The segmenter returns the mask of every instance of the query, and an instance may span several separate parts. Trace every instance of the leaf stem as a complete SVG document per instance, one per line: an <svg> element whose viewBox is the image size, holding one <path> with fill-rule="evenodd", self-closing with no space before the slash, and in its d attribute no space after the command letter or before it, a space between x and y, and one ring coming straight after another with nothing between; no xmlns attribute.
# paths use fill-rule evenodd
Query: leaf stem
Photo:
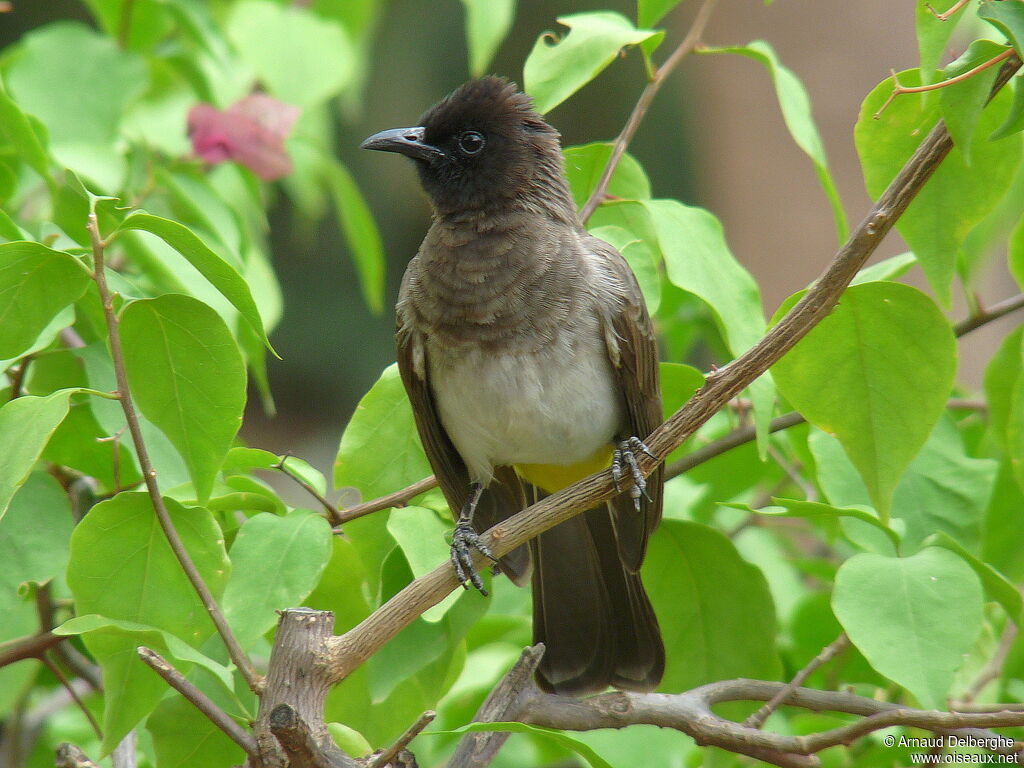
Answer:
<svg viewBox="0 0 1024 768"><path fill-rule="evenodd" d="M188 553L174 525L159 489L156 472L150 459L142 434L138 416L128 384L117 316L114 311L112 295L107 284L104 268L104 243L100 235L95 212L90 212L87 226L91 238L94 260L93 278L97 285L107 326L112 358L120 400L150 498L159 524L175 556L211 618L231 657L252 692L259 694L262 689L262 678L256 673L251 661L240 646L215 599Z"/></svg>
<svg viewBox="0 0 1024 768"><path fill-rule="evenodd" d="M612 177L622 157L645 116L650 106L665 80L683 58L695 49L700 40L717 0L704 0L686 36L662 65L654 69L653 75L643 90L626 123L614 143L612 152L597 185L579 213L581 221L586 222L603 200Z"/></svg>
<svg viewBox="0 0 1024 768"><path fill-rule="evenodd" d="M119 21L117 38L118 46L122 49L127 48L128 40L131 28L131 24L136 0L123 0Z"/></svg>
<svg viewBox="0 0 1024 768"><path fill-rule="evenodd" d="M963 81L1000 62L1004 61L1015 53L1012 47L966 72L946 80L936 83L918 86L904 86L900 84L895 70L890 70L894 88L892 92L873 117L876 121L898 95L910 93L917 93L937 90Z"/></svg>
<svg viewBox="0 0 1024 768"><path fill-rule="evenodd" d="M959 0L946 11L941 13L936 11L929 2L925 4L926 8L939 20L944 22L954 15L965 6L971 2L971 0Z"/></svg>

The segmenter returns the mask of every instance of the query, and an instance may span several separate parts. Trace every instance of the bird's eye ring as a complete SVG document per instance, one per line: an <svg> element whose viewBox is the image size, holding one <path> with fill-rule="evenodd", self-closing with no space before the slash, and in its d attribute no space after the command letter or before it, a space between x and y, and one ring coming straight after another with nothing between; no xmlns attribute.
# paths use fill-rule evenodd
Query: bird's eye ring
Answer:
<svg viewBox="0 0 1024 768"><path fill-rule="evenodd" d="M467 155L476 155L484 148L485 142L484 136L479 132L470 130L464 132L460 135L458 140L460 149Z"/></svg>

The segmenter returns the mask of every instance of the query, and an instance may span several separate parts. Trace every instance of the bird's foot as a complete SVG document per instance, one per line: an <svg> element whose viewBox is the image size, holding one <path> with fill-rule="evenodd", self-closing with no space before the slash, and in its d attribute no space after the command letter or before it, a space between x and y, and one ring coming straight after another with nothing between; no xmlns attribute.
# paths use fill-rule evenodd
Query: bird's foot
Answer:
<svg viewBox="0 0 1024 768"><path fill-rule="evenodd" d="M469 522L459 521L454 528L451 550L451 559L457 579L464 588L468 588L467 581L472 584L484 597L488 595L480 575L473 565L472 550L475 549L496 564L497 559L479 535L473 529Z"/></svg>
<svg viewBox="0 0 1024 768"><path fill-rule="evenodd" d="M657 458L639 438L634 436L620 442L613 453L611 472L616 490L620 491L620 484L623 474L623 466L628 468L633 480L633 484L629 491L633 500L635 509L639 512L641 495L649 500L651 499L646 490L646 482L644 476L639 467L637 454L642 453L651 458Z"/></svg>

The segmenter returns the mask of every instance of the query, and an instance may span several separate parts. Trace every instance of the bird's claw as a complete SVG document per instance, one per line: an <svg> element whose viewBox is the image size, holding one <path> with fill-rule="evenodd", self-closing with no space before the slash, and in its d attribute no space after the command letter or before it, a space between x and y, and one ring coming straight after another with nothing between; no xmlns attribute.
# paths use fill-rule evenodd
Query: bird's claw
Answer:
<svg viewBox="0 0 1024 768"><path fill-rule="evenodd" d="M649 501L652 500L647 492L645 478L639 467L636 455L641 452L651 458L657 458L640 439L634 436L620 442L613 453L611 472L616 491L620 491L620 481L622 477L623 464L627 465L633 480L633 485L630 489L630 494L633 500L635 509L639 512L641 495Z"/></svg>
<svg viewBox="0 0 1024 768"><path fill-rule="evenodd" d="M457 579L464 589L468 589L467 582L471 583L482 595L487 596L488 592L485 588L480 574L473 565L472 550L475 549L496 564L497 559L485 543L468 522L458 522L454 528L451 550L451 559Z"/></svg>

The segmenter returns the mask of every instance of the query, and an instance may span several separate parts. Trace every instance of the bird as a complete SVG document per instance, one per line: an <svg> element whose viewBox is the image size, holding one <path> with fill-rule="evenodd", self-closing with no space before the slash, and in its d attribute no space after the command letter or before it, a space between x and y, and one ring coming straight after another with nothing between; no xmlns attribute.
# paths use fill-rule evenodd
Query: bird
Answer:
<svg viewBox="0 0 1024 768"><path fill-rule="evenodd" d="M533 635L546 648L535 675L541 690L578 697L609 688L652 691L664 675L665 653L658 621L639 575L648 540L661 518L663 471L660 465L645 479L637 464L641 453L651 454L642 440L662 422L657 342L641 291L626 261L613 246L587 233L579 217L566 178L559 133L536 112L530 98L504 77L489 76L469 81L427 110L413 127L380 131L362 142L361 148L398 153L412 159L432 208L432 223L403 277L396 307L398 365L424 451L456 520L450 554L457 579L487 594L471 556L478 549L518 586L532 581ZM531 504L591 474L610 468L620 493L607 502L563 522L497 560L478 534ZM619 485L627 472L633 480L627 492Z"/></svg>

